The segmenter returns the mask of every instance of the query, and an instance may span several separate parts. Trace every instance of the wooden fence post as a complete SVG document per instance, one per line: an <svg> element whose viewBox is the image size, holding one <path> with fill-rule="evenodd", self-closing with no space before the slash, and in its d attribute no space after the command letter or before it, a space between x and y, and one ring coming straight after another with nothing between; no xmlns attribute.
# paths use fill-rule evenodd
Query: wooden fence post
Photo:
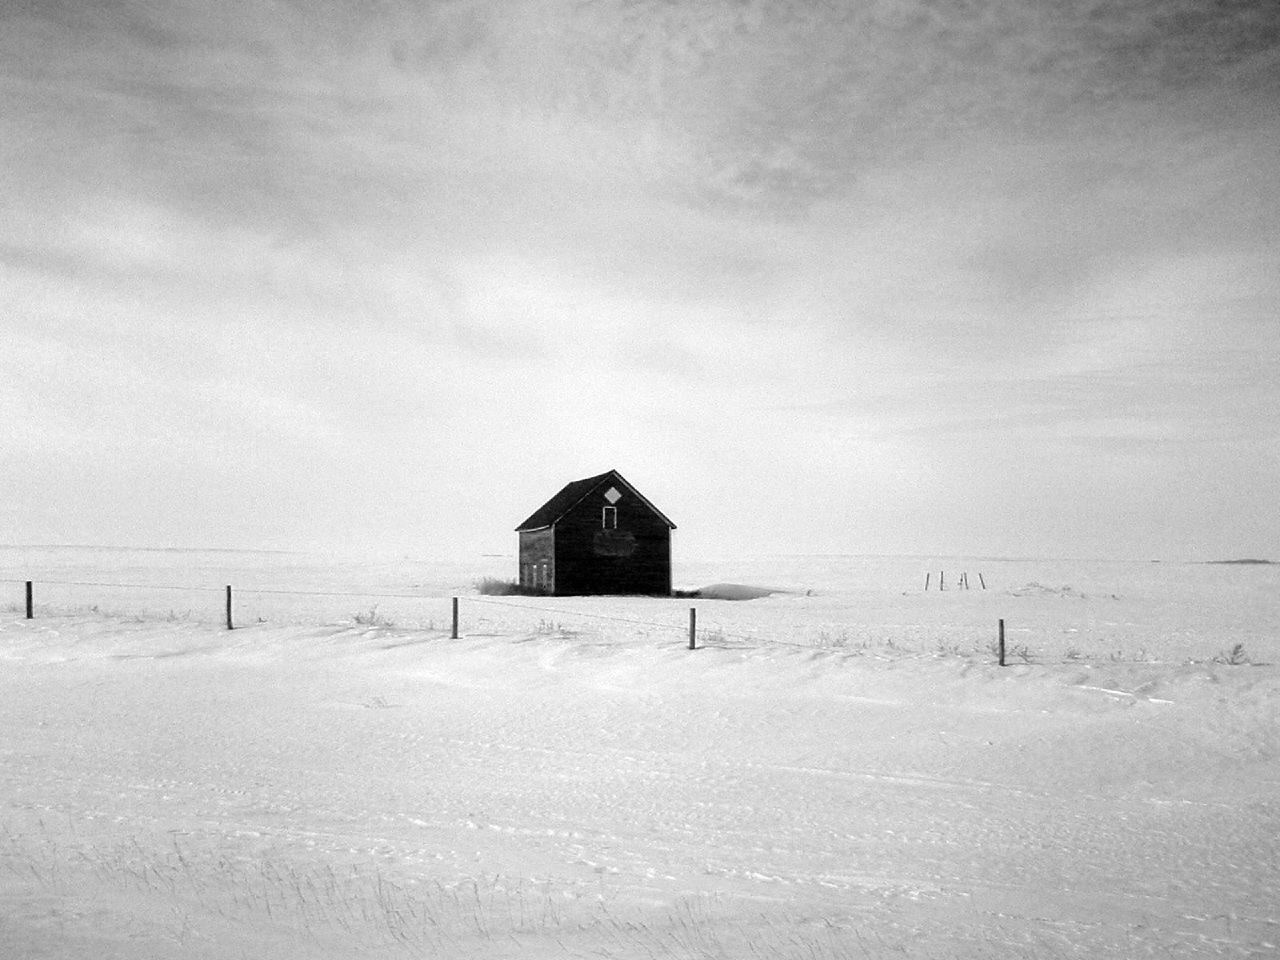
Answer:
<svg viewBox="0 0 1280 960"><path fill-rule="evenodd" d="M924 589L927 593L930 584L931 572L926 572L926 578L925 582Z"/></svg>
<svg viewBox="0 0 1280 960"><path fill-rule="evenodd" d="M986 589L985 582L981 572L979 572L978 575L980 581L981 587L984 591Z"/></svg>
<svg viewBox="0 0 1280 960"><path fill-rule="evenodd" d="M1005 622L1002 617L998 622L998 653L999 665L1002 667L1006 665L1005 660Z"/></svg>
<svg viewBox="0 0 1280 960"><path fill-rule="evenodd" d="M231 585L226 585L225 590L225 600L226 630L234 630L232 610L232 589Z"/></svg>
<svg viewBox="0 0 1280 960"><path fill-rule="evenodd" d="M689 613L689 640L688 649L692 650L696 649L696 608L691 607Z"/></svg>
<svg viewBox="0 0 1280 960"><path fill-rule="evenodd" d="M459 621L459 604L458 597L452 597L452 618L451 639L458 639Z"/></svg>
<svg viewBox="0 0 1280 960"><path fill-rule="evenodd" d="M33 581L26 581L25 586L25 608L26 619L33 619L34 615L33 610Z"/></svg>

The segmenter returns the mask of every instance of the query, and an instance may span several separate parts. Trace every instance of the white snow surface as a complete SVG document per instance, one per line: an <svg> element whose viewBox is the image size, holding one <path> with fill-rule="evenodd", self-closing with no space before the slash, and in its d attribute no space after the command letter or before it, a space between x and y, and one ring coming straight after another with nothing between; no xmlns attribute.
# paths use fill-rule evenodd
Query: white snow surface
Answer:
<svg viewBox="0 0 1280 960"><path fill-rule="evenodd" d="M355 562L295 555L0 547L0 957L7 958L277 958L426 957L735 958L1270 957L1280 955L1280 567L915 558L771 558L679 565L676 585L760 584L778 592L750 600L478 597L478 576L508 576L512 560ZM997 667L989 647L1004 617L1011 665ZM221 624L224 584L235 584L236 630ZM25 620L20 580L36 581L36 618ZM689 607L698 609L698 649L688 650ZM450 638L451 596L460 596L460 636Z"/></svg>

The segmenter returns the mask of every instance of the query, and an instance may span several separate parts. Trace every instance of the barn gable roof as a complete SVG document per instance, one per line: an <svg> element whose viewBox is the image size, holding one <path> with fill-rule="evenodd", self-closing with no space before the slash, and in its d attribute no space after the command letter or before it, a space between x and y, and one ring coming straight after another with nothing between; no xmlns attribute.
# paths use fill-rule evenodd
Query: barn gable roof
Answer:
<svg viewBox="0 0 1280 960"><path fill-rule="evenodd" d="M676 528L675 524L660 511L615 470L609 470L602 474L569 483L515 529L519 532L543 529L552 526L606 479L626 488L672 529Z"/></svg>

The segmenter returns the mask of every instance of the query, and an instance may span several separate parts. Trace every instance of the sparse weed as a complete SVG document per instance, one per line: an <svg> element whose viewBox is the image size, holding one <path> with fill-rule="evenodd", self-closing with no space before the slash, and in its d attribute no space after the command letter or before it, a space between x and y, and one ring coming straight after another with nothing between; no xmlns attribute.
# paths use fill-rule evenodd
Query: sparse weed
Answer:
<svg viewBox="0 0 1280 960"><path fill-rule="evenodd" d="M712 644L721 644L725 642L726 636L723 630L719 628L714 628L709 630L698 630L696 633L697 640L699 645Z"/></svg>
<svg viewBox="0 0 1280 960"><path fill-rule="evenodd" d="M1006 645L1005 652L1005 663L1015 658L1019 659L1026 664L1032 662L1032 656L1028 646L1024 644ZM1000 645L996 639L986 642L983 648L992 659L998 660L1000 655Z"/></svg>
<svg viewBox="0 0 1280 960"><path fill-rule="evenodd" d="M1251 663L1246 651L1243 643L1238 642L1230 647L1225 649L1213 658L1213 662L1231 665L1243 665Z"/></svg>
<svg viewBox="0 0 1280 960"><path fill-rule="evenodd" d="M489 596L548 596L549 592L542 588L526 586L514 581L503 580L491 577L486 577L475 582L474 586L478 594Z"/></svg>
<svg viewBox="0 0 1280 960"><path fill-rule="evenodd" d="M833 648L840 649L845 648L849 645L850 639L847 630L842 630L834 634L826 630L823 630L819 632L815 645L825 648Z"/></svg>
<svg viewBox="0 0 1280 960"><path fill-rule="evenodd" d="M394 623L385 617L377 613L377 605L373 604L367 612L354 614L352 618L355 623L361 625L370 626L393 627Z"/></svg>

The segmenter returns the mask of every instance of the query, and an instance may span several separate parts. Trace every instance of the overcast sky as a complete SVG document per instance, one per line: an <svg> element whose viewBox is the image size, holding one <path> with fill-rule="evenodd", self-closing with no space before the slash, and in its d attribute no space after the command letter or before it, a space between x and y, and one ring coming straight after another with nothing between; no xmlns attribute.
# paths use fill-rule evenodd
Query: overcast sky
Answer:
<svg viewBox="0 0 1280 960"><path fill-rule="evenodd" d="M0 542L387 549L443 557L514 551L514 526L568 481L616 467L679 525L675 549L685 558L780 552L1199 558L1280 555L1280 4L1180 0L1063 2L744 0L0 0Z"/></svg>

